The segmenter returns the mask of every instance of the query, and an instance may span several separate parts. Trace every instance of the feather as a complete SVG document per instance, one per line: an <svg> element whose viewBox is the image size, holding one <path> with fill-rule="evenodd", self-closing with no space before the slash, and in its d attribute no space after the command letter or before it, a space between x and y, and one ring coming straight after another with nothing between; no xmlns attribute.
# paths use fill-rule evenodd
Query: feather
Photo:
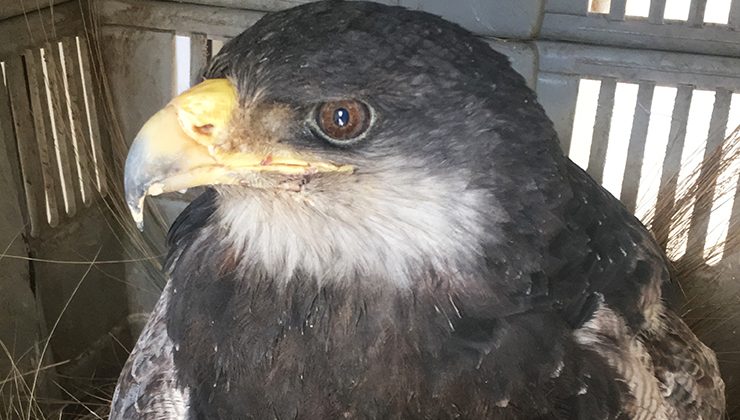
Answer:
<svg viewBox="0 0 740 420"><path fill-rule="evenodd" d="M175 365L173 359L175 347L167 332L165 317L172 288L169 281L163 292L140 336L135 347L125 365L113 396L113 402L110 420L138 419L143 420L188 420L189 393L187 388L178 385Z"/></svg>

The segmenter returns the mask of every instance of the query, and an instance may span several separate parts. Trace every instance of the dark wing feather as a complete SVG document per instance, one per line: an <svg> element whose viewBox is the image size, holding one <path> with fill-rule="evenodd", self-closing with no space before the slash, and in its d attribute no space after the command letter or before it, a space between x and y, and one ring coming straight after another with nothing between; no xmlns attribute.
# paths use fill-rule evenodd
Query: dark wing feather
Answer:
<svg viewBox="0 0 740 420"><path fill-rule="evenodd" d="M183 420L188 418L189 391L177 384L175 367L173 359L174 345L167 332L165 315L166 316L171 287L169 281L125 365L112 400L111 420L137 419L144 420Z"/></svg>
<svg viewBox="0 0 740 420"><path fill-rule="evenodd" d="M562 276L555 276L557 283L577 296L581 293L596 294L604 297L598 309L593 313L579 300L572 300L564 313L577 328L576 332L585 347L595 350L620 374L629 386L632 399L624 401L627 411L637 418L718 419L724 411L724 387L713 352L702 343L676 314L664 304L662 293L672 286L667 259L648 231L612 196L599 186L581 170L571 163L568 173L574 193L564 212L568 229L549 249L565 263Z"/></svg>
<svg viewBox="0 0 740 420"><path fill-rule="evenodd" d="M725 408L724 383L721 379L715 354L697 338L682 320L670 311L666 311L663 317L663 327L655 333L644 338L644 344L652 359L656 376L666 399L676 410L679 417L685 419L714 419L721 418Z"/></svg>

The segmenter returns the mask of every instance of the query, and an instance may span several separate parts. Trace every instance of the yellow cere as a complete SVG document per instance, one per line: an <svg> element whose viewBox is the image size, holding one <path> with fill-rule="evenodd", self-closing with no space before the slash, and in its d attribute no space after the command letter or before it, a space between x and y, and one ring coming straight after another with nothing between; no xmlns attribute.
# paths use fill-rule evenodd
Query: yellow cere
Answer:
<svg viewBox="0 0 740 420"><path fill-rule="evenodd" d="M200 144L209 147L223 137L222 133L227 127L233 112L237 105L237 93L234 84L227 79L210 79L204 81L179 95L171 101L169 106L174 107L177 111L178 119L183 130L194 140Z"/></svg>

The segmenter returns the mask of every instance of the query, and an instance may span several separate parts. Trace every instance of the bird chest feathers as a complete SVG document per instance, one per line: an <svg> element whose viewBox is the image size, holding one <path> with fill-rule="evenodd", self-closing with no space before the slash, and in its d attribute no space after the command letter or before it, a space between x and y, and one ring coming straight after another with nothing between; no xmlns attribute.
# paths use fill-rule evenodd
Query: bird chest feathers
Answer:
<svg viewBox="0 0 740 420"><path fill-rule="evenodd" d="M244 261L234 249L215 249L208 246L219 243L206 237L222 231L217 229L198 239L178 239L192 245L179 251L172 262L170 288L166 314L168 334L175 344L173 359L182 383L189 384L191 408L203 418L235 418L240 413L254 413L255 419L264 416L311 418L377 418L484 417L505 418L512 412L529 412L527 407L510 406L510 401L525 401L541 407L558 392L568 393L574 385L596 397L605 406L618 404L619 387L604 380L603 376L612 370L605 361L579 349L566 337L572 326L552 313L536 311L521 299L490 305L501 297L474 278L483 274L472 270L464 274L435 270L432 264L416 266L408 286L382 278L387 272L358 271L337 281L323 284L298 265L287 281L279 281L262 260ZM524 391L523 384L539 383L541 392ZM467 283L465 290L449 280L454 277ZM219 196L213 191L206 195L217 201Z"/></svg>

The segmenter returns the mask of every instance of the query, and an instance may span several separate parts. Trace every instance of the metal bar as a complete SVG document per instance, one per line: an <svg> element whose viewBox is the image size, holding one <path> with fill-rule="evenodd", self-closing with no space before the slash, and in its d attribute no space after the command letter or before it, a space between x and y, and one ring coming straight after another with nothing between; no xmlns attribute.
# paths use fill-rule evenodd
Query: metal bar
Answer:
<svg viewBox="0 0 740 420"><path fill-rule="evenodd" d="M697 200L694 206L688 238L687 255L703 256L710 215L712 210L717 178L721 169L722 151L732 95L731 91L719 89L716 94L704 156L698 180L700 188L697 194Z"/></svg>
<svg viewBox="0 0 740 420"><path fill-rule="evenodd" d="M707 0L692 0L690 5L689 16L687 20L688 25L696 27L700 27L704 25L704 12L705 14Z"/></svg>
<svg viewBox="0 0 740 420"><path fill-rule="evenodd" d="M626 9L626 0L611 0L610 9L608 16L608 20L613 21L624 21L625 17Z"/></svg>
<svg viewBox="0 0 740 420"><path fill-rule="evenodd" d="M650 6L649 18L649 22L655 24L662 24L664 21L665 8L666 4L666 0L652 0Z"/></svg>
<svg viewBox="0 0 740 420"><path fill-rule="evenodd" d="M604 79L601 83L590 153L587 172L598 182L602 182L607 150L612 116L614 104L616 83L616 79Z"/></svg>
<svg viewBox="0 0 740 420"><path fill-rule="evenodd" d="M40 51L36 49L25 51L24 58L28 79L29 98L32 112L33 122L39 157L47 210L48 223L53 227L58 225L61 214L64 214L64 201L61 188L62 188L53 136L51 129L51 121L47 104L43 70L41 63Z"/></svg>
<svg viewBox="0 0 740 420"><path fill-rule="evenodd" d="M93 67L90 60L89 53L89 45L85 37L77 37L78 47L78 58L84 85L86 88L86 98L87 114L89 117L88 126L93 155L93 161L96 177L98 190L103 197L108 189L107 184L105 158L102 144L103 140L100 130L97 107L95 98L97 90L95 88L92 77Z"/></svg>
<svg viewBox="0 0 740 420"><path fill-rule="evenodd" d="M681 165L681 161L684 145L690 105L693 91L693 87L686 85L679 85L677 92L672 117L672 122L669 134L669 140L663 164L662 172L657 201L658 205L655 216L655 220L668 221L659 225L653 224L655 237L658 242L664 249L667 245L670 228L670 221L675 211L675 196L677 185L677 180Z"/></svg>
<svg viewBox="0 0 740 420"><path fill-rule="evenodd" d="M641 177L641 171L644 158L645 149L654 89L654 84L649 82L642 82L639 86L627 156L620 198L623 203L631 212L635 211L638 193Z"/></svg>
<svg viewBox="0 0 740 420"><path fill-rule="evenodd" d="M73 169L72 163L75 159L68 119L66 100L59 57L58 43L54 42L45 44L44 48L45 52L44 57L46 63L48 79L48 90L52 106L54 122L56 129L56 143L60 168L63 179L63 187L66 193L66 207L68 216L74 216L77 211L77 204L82 202L77 171Z"/></svg>
<svg viewBox="0 0 740 420"><path fill-rule="evenodd" d="M34 132L27 88L24 64L20 57L16 57L6 62L6 73L13 118L14 129L16 134L18 152L29 220L31 236L38 236L45 219L43 210L45 201L44 197L43 184L37 147L35 147Z"/></svg>
<svg viewBox="0 0 740 420"><path fill-rule="evenodd" d="M191 61L190 64L191 86L195 85L201 81L202 81L202 75L205 70L209 60L208 53L208 39L206 34L198 33L193 33L190 37L190 57Z"/></svg>
<svg viewBox="0 0 740 420"><path fill-rule="evenodd" d="M82 198L85 205L89 205L94 195L95 173L89 132L88 128L89 124L85 110L84 93L82 86L82 76L77 55L77 46L74 38L67 38L62 41L62 49L64 56L65 79L69 97L68 109L70 127L77 153L76 154L80 182L85 193Z"/></svg>

